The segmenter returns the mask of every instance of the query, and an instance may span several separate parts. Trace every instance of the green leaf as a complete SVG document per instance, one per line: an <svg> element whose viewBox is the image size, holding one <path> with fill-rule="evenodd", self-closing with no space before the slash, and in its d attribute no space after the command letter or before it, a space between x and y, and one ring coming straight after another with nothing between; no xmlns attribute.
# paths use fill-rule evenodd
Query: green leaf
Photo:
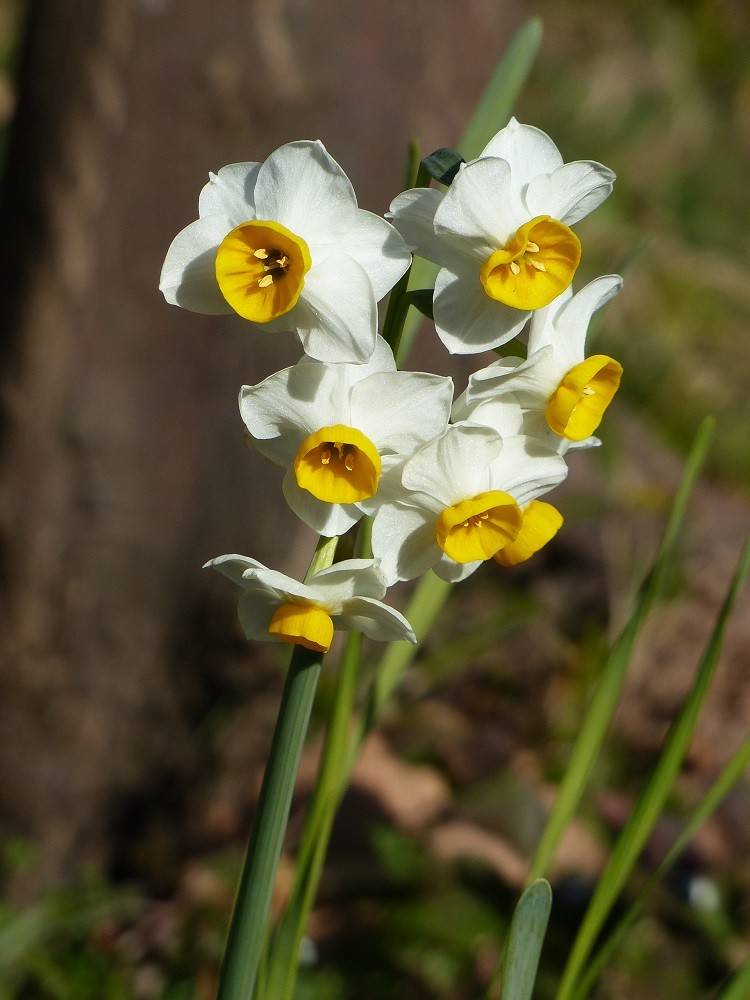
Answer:
<svg viewBox="0 0 750 1000"><path fill-rule="evenodd" d="M512 39L500 60L480 100L458 145L459 152L467 160L475 158L494 135L507 124L522 88L530 72L536 57L542 37L542 24L540 19L532 18L523 25ZM433 287L438 268L433 263L416 257L411 269L411 285L416 288ZM401 358L406 356L422 321L418 312L411 310L406 317L401 336Z"/></svg>
<svg viewBox="0 0 750 1000"><path fill-rule="evenodd" d="M673 504L665 533L655 561L640 590L631 616L612 647L584 718L554 805L531 865L530 878L538 878L546 873L562 836L576 810L585 791L594 765L597 760L621 691L636 640L654 602L660 593L696 479L705 460L714 429L713 418L706 418L699 427Z"/></svg>
<svg viewBox="0 0 750 1000"><path fill-rule="evenodd" d="M552 893L549 883L542 878L528 886L522 895L514 911L502 967L502 1000L530 1000L535 983L540 956L552 905Z"/></svg>
<svg viewBox="0 0 750 1000"><path fill-rule="evenodd" d="M696 832L718 807L750 765L750 738L748 738L734 754L717 779L712 784L690 816L680 834L661 863L646 882L634 902L613 930L588 966L574 993L575 1000L584 1000L622 942L629 930L640 916L653 891L687 848Z"/></svg>
<svg viewBox="0 0 750 1000"><path fill-rule="evenodd" d="M750 960L748 960L738 971L727 987L720 995L719 1000L746 1000L750 995Z"/></svg>
<svg viewBox="0 0 750 1000"><path fill-rule="evenodd" d="M580 927L562 977L558 1000L569 1000L596 940L612 908L657 822L669 794L677 778L693 734L719 658L727 626L737 599L750 573L750 539L743 549L734 575L715 623L690 692L677 718L671 727L654 771L616 843Z"/></svg>
<svg viewBox="0 0 750 1000"><path fill-rule="evenodd" d="M422 165L430 177L445 185L450 185L465 160L457 151L447 148L440 148L422 160Z"/></svg>
<svg viewBox="0 0 750 1000"><path fill-rule="evenodd" d="M406 298L409 304L414 306L420 312L429 319L433 319L433 288L427 289L419 289L407 292Z"/></svg>

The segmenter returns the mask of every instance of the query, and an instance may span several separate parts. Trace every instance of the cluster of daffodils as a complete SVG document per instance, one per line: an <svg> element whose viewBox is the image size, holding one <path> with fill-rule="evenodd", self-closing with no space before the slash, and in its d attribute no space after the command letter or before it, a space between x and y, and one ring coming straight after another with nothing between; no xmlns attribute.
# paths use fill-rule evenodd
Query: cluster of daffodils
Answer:
<svg viewBox="0 0 750 1000"><path fill-rule="evenodd" d="M236 313L262 332L296 332L306 353L296 364L240 391L240 415L257 451L283 469L282 492L292 511L322 537L343 535L364 516L372 517L372 558L342 561L301 583L241 555L224 555L207 563L240 586L239 619L248 638L293 643L322 653L330 647L335 629L359 631L376 640L415 639L408 621L381 601L389 586L432 570L448 582L462 581L488 559L507 567L525 561L555 536L564 519L553 505L540 499L565 479L567 450L597 445L594 434L619 385L622 367L609 356L586 354L585 342L591 315L621 289L619 276L600 277L574 293L572 282L581 257L581 241L570 227L596 208L611 192L615 175L592 160L566 163L547 134L511 119L474 161L462 164L448 189L413 188L394 199L387 220L360 209L349 179L319 141L284 144L263 162L233 164L212 175L199 196L199 218L177 235L167 254L159 284L167 301L204 314ZM470 354L493 349L522 334L527 338L525 356L501 358L473 374L456 400L451 378L397 369L392 350L379 334L377 305L408 269L413 252L439 265L432 308L438 336L451 353Z"/></svg>

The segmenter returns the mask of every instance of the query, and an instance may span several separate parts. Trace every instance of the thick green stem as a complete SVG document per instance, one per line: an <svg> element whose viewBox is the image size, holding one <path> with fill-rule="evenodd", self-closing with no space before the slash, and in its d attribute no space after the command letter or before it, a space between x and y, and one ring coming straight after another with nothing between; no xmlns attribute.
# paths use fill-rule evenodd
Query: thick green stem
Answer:
<svg viewBox="0 0 750 1000"><path fill-rule="evenodd" d="M233 913L221 972L218 1000L251 1000L263 947L266 926L277 866L283 842L302 748L306 734L323 656L295 645L287 674L258 806L255 824L246 856ZM306 578L332 564L338 539L320 538Z"/></svg>
<svg viewBox="0 0 750 1000"><path fill-rule="evenodd" d="M348 636L340 667L335 696L315 789L307 814L298 852L294 884L282 919L273 940L268 996L285 1000L292 997L296 978L300 944L318 888L339 796L342 763L346 750L349 723L354 710L359 672L362 642L362 634L352 633Z"/></svg>

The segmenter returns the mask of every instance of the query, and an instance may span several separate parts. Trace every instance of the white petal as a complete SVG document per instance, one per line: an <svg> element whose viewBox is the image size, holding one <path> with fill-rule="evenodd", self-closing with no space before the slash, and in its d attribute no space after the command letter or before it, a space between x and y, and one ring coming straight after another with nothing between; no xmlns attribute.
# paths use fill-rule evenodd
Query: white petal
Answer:
<svg viewBox="0 0 750 1000"><path fill-rule="evenodd" d="M435 539L435 515L430 511L398 503L386 503L379 509L373 522L372 533L372 547L374 556L380 561L380 567L390 585L400 580L409 580L420 576L439 560L442 553Z"/></svg>
<svg viewBox="0 0 750 1000"><path fill-rule="evenodd" d="M376 496L358 502L357 505L361 511L372 517L384 503L398 501L406 499L406 494L401 479L403 467L408 456L402 455L383 455L381 459L381 475Z"/></svg>
<svg viewBox="0 0 750 1000"><path fill-rule="evenodd" d="M209 181L203 188L199 197L199 214L201 218L211 215L225 215L230 221L233 228L244 222L255 218L254 189L257 176L261 164L254 162L243 162L224 166L215 174L210 172Z"/></svg>
<svg viewBox="0 0 750 1000"><path fill-rule="evenodd" d="M529 317L530 313L514 309L492 299L486 295L479 279L479 269L456 274L446 269L440 271L436 279L433 305L436 333L451 354L470 354L482 352L504 344L520 333Z"/></svg>
<svg viewBox="0 0 750 1000"><path fill-rule="evenodd" d="M347 630L361 632L369 638L379 641L407 641L413 643L417 641L411 626L401 613L377 600L361 597L355 597L345 603L343 611L336 619L336 627Z"/></svg>
<svg viewBox="0 0 750 1000"><path fill-rule="evenodd" d="M369 360L375 347L377 324L377 306L372 286L363 268L349 255L337 252L331 254L308 272L300 299L294 311L297 329L305 351L309 356L321 361L360 363Z"/></svg>
<svg viewBox="0 0 750 1000"><path fill-rule="evenodd" d="M619 275L607 275L595 279L581 289L564 304L555 317L554 323L555 349L567 369L583 360L586 356L585 345L588 329L593 313L604 306L608 302L621 290L623 282Z"/></svg>
<svg viewBox="0 0 750 1000"><path fill-rule="evenodd" d="M260 568L265 568L263 564L252 558L237 554L226 554L207 561L203 567L217 570L238 586L244 586L243 574L247 569Z"/></svg>
<svg viewBox="0 0 750 1000"><path fill-rule="evenodd" d="M486 379L481 384L484 398L513 392L523 407L545 409L550 395L554 392L567 369L557 357L551 345L535 352L515 368L504 372L498 368L498 375L492 380ZM474 399L480 395L473 387Z"/></svg>
<svg viewBox="0 0 750 1000"><path fill-rule="evenodd" d="M517 399L512 393L493 398L481 399L474 402L468 401L465 395L459 399L454 407L453 417L454 421L466 421L493 428L502 437L512 436L523 432L524 422L524 412Z"/></svg>
<svg viewBox="0 0 750 1000"><path fill-rule="evenodd" d="M526 359L519 357L504 357L474 373L470 376L468 386L463 395L465 406L472 405L482 399L494 398L497 394L497 387L505 388L505 384L511 374L526 363ZM454 422L464 418L458 417L456 408L454 408Z"/></svg>
<svg viewBox="0 0 750 1000"><path fill-rule="evenodd" d="M312 604L317 604L317 596L313 588L278 571L260 565L260 567L246 569L244 576L244 587L248 594L265 592L277 594L277 602L292 601L300 601Z"/></svg>
<svg viewBox="0 0 750 1000"><path fill-rule="evenodd" d="M551 173L563 164L563 159L553 141L546 133L535 127L519 123L515 118L511 118L509 124L494 136L482 152L481 157L500 157L510 164L513 183L517 189L522 188L538 175Z"/></svg>
<svg viewBox="0 0 750 1000"><path fill-rule="evenodd" d="M446 581L451 583L455 583L463 581L471 575L482 565L482 561L473 562L462 564L458 563L444 555L433 569L437 576Z"/></svg>
<svg viewBox="0 0 750 1000"><path fill-rule="evenodd" d="M277 221L309 242L331 243L346 233L352 226L357 208L356 196L348 177L319 141L297 141L282 146L269 155L260 168L255 185L255 203L257 218Z"/></svg>
<svg viewBox="0 0 750 1000"><path fill-rule="evenodd" d="M379 452L406 453L442 433L448 424L454 385L450 378L425 373L395 372L375 374L360 382L353 389L351 395L352 424L372 440Z"/></svg>
<svg viewBox="0 0 750 1000"><path fill-rule="evenodd" d="M350 423L349 387L342 378L342 369L357 369L361 366L330 366L316 362L300 363L271 375L256 386L243 386L240 393L240 412L247 429L255 440L259 452L278 464L288 467L304 438L323 427Z"/></svg>
<svg viewBox="0 0 750 1000"><path fill-rule="evenodd" d="M529 325L527 354L530 355L545 347L556 344L560 341L555 332L555 324L558 315L567 302L573 297L573 286L569 286L548 305L534 311Z"/></svg>
<svg viewBox="0 0 750 1000"><path fill-rule="evenodd" d="M528 220L529 216L517 190L512 185L509 164L503 159L490 157L474 160L461 168L436 211L434 222L436 234L462 238L478 260L482 261L496 249L503 246L518 227Z"/></svg>
<svg viewBox="0 0 750 1000"><path fill-rule="evenodd" d="M411 254L398 231L386 220L370 212L361 209L356 212L353 224L343 237L337 240L336 245L338 249L347 253L358 262L369 277L377 301L383 298L406 271L411 261Z"/></svg>
<svg viewBox="0 0 750 1000"><path fill-rule="evenodd" d="M510 493L521 506L550 490L564 480L567 474L567 466L562 457L537 439L524 436L516 436L504 439L502 450L490 468L491 488Z"/></svg>
<svg viewBox="0 0 750 1000"><path fill-rule="evenodd" d="M254 585L250 591L241 593L238 604L238 617L245 636L251 640L277 642L281 641L278 637L269 633L268 628L274 613L284 600L274 591L259 585Z"/></svg>
<svg viewBox="0 0 750 1000"><path fill-rule="evenodd" d="M180 232L173 240L167 252L161 273L159 287L167 302L203 314L225 314L233 311L222 295L215 277L215 257L218 246L233 226L226 216L216 215L195 221Z"/></svg>
<svg viewBox="0 0 750 1000"><path fill-rule="evenodd" d="M391 204L389 216L409 247L419 255L452 270L461 268L466 261L474 259L470 247L461 239L452 239L445 235L436 235L434 227L435 214L444 197L444 193L434 188L413 188L401 193Z"/></svg>
<svg viewBox="0 0 750 1000"><path fill-rule="evenodd" d="M299 487L297 483L294 468L290 466L285 474L282 486L285 499L294 513L313 530L319 534L331 537L343 534L362 517L362 511L353 504L344 505L327 503L316 498L310 492Z"/></svg>
<svg viewBox="0 0 750 1000"><path fill-rule="evenodd" d="M314 575L309 582L321 604L332 614L339 614L344 603L356 596L379 599L385 595L387 588L385 577L374 559L349 559L340 562Z"/></svg>
<svg viewBox="0 0 750 1000"><path fill-rule="evenodd" d="M608 168L594 161L575 161L561 166L552 173L544 173L530 181L526 194L526 203L532 216L544 214L549 215L569 225L573 225L600 205L611 193L616 175Z"/></svg>
<svg viewBox="0 0 750 1000"><path fill-rule="evenodd" d="M405 464L402 479L405 488L427 498L434 498L433 510L440 511L446 507L475 496L489 489L488 468L501 452L503 442L499 435L490 428L466 423L460 423L449 427L442 436L419 449Z"/></svg>

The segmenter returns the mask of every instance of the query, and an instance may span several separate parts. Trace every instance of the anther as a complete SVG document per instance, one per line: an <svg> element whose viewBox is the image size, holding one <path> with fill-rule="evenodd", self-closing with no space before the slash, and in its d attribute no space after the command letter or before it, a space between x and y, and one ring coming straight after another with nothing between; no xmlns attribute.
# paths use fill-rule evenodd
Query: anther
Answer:
<svg viewBox="0 0 750 1000"><path fill-rule="evenodd" d="M511 261L509 266L511 271L514 275L518 275L520 272L520 267L516 261Z"/></svg>
<svg viewBox="0 0 750 1000"><path fill-rule="evenodd" d="M264 288L272 284L274 279L273 280L273 275L269 273L264 276L258 280L258 287Z"/></svg>
<svg viewBox="0 0 750 1000"><path fill-rule="evenodd" d="M584 396L591 396L596 394L595 390L589 386L585 386L582 391Z"/></svg>
<svg viewBox="0 0 750 1000"><path fill-rule="evenodd" d="M331 459L331 453L329 449L324 449L321 453L321 464L326 466L330 463Z"/></svg>
<svg viewBox="0 0 750 1000"><path fill-rule="evenodd" d="M344 460L344 464L347 471L352 472L354 468L355 460L354 454L352 452L348 452L345 456Z"/></svg>
<svg viewBox="0 0 750 1000"><path fill-rule="evenodd" d="M277 266L283 269L287 268L286 267L288 262L288 257L284 255L278 259Z"/></svg>
<svg viewBox="0 0 750 1000"><path fill-rule="evenodd" d="M528 242L526 246L526 252L535 253L540 251L539 245L533 242Z"/></svg>
<svg viewBox="0 0 750 1000"><path fill-rule="evenodd" d="M262 248L258 248L260 249L255 250L253 255L257 258L263 260L268 258L269 254L267 250Z"/></svg>
<svg viewBox="0 0 750 1000"><path fill-rule="evenodd" d="M533 260L527 262L537 270L541 272L546 272L546 267L543 263Z"/></svg>

